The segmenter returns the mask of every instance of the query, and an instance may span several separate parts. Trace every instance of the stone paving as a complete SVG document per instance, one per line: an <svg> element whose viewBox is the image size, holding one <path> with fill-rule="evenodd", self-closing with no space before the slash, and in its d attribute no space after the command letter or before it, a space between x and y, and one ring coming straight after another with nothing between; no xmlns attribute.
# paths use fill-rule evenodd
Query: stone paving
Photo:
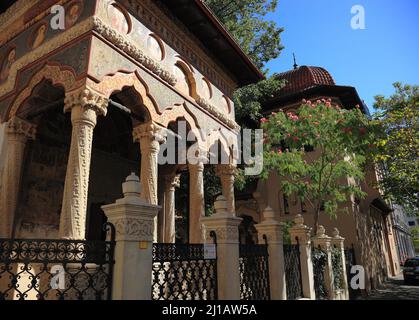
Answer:
<svg viewBox="0 0 419 320"><path fill-rule="evenodd" d="M419 282L411 285L405 285L403 279L403 275L401 274L396 277L391 278L378 289L374 290L369 296L365 297L361 297L358 299L367 300L419 300Z"/></svg>

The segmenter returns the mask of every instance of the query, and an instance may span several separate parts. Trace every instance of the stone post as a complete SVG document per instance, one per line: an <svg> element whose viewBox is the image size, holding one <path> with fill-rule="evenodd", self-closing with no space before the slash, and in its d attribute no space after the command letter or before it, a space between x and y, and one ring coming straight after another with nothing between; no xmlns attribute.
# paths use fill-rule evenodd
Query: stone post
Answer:
<svg viewBox="0 0 419 320"><path fill-rule="evenodd" d="M303 294L304 298L315 300L314 277L313 267L311 253L311 228L304 224L304 218L299 214L294 218L295 225L289 229L292 244L299 244L300 255L301 273Z"/></svg>
<svg viewBox="0 0 419 320"><path fill-rule="evenodd" d="M204 168L204 164L200 161L195 164L188 163L189 173L189 194L190 192L189 201L189 243L202 243L203 239L202 238L203 236L201 220L205 215L204 189L203 172Z"/></svg>
<svg viewBox="0 0 419 320"><path fill-rule="evenodd" d="M138 126L133 129L133 137L135 141L140 143L141 158L140 181L141 179L142 192L141 197L147 202L154 205L158 204L157 194L158 186L158 155L160 148L160 144L164 142L165 138L161 129L161 128L152 122L149 122ZM157 242L158 230L157 232L158 224L157 218L156 216L154 226L154 233L153 238L155 242Z"/></svg>
<svg viewBox="0 0 419 320"><path fill-rule="evenodd" d="M217 173L221 180L222 192L223 196L227 199L227 211L231 216L235 216L235 208L234 185L235 173L236 167L231 164L221 164L217 166Z"/></svg>
<svg viewBox="0 0 419 320"><path fill-rule="evenodd" d="M98 115L106 115L108 100L102 96L86 88L85 89L67 93L64 102L64 112L71 111L72 131L70 150L68 160L60 221L59 234L61 238L74 239L85 239L86 214L90 167L93 130L96 124Z"/></svg>
<svg viewBox="0 0 419 320"><path fill-rule="evenodd" d="M341 296L341 300L349 300L349 294L348 283L346 265L346 261L344 245L344 238L340 236L338 228L334 228L334 230L332 234L331 243L332 247L334 247L340 250L342 262L342 274L343 272L342 281L342 287L343 295Z"/></svg>
<svg viewBox="0 0 419 320"><path fill-rule="evenodd" d="M258 232L259 243L264 243L263 235L266 235L268 244L269 264L270 295L272 300L286 300L286 283L284 259L283 244L283 237L282 226L278 221L274 219L274 211L268 206L263 213L264 220L260 223L255 225Z"/></svg>
<svg viewBox="0 0 419 320"><path fill-rule="evenodd" d="M173 174L175 175L169 175L165 177L164 208L164 229L163 242L168 243L175 243L176 236L175 223L175 188L180 186L180 175Z"/></svg>
<svg viewBox="0 0 419 320"><path fill-rule="evenodd" d="M133 172L122 185L124 197L118 200L113 204L102 206L102 207L110 223L114 224L116 231L115 261L112 294L113 300L151 300L152 266L152 252L154 224L154 219L157 214L159 207L148 203L140 197L141 186L138 178Z"/></svg>
<svg viewBox="0 0 419 320"><path fill-rule="evenodd" d="M239 260L239 245L238 226L242 220L241 218L231 216L227 211L227 202L224 196L218 196L214 204L215 212L212 216L202 218L201 220L206 232L206 238L207 242L211 242L212 240L210 236L211 231L215 231L217 242L217 268L218 290L218 299L223 300L240 300L240 283Z"/></svg>
<svg viewBox="0 0 419 320"><path fill-rule="evenodd" d="M325 287L328 293L329 300L335 300L335 294L334 281L332 264L331 251L331 238L325 234L325 228L321 224L318 228L316 236L313 237L313 241L314 247L319 248L325 252L327 257L326 267L324 273Z"/></svg>
<svg viewBox="0 0 419 320"><path fill-rule="evenodd" d="M36 126L15 116L8 121L6 129L7 156L2 178L2 190L0 196L0 238L8 238L12 237L14 224L15 215L18 203L18 198L20 189L21 173L23 165L25 147L28 139L35 139L36 130Z"/></svg>

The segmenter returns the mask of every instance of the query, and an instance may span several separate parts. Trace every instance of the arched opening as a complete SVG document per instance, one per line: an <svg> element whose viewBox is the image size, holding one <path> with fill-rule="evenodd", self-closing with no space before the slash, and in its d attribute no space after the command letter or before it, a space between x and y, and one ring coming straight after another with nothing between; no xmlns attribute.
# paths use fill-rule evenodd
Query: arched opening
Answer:
<svg viewBox="0 0 419 320"><path fill-rule="evenodd" d="M90 240L104 240L106 235L103 226L107 219L101 207L103 205L113 203L123 196L121 186L128 175L132 172L139 176L141 157L139 144L133 141L132 133L133 127L149 120L149 114L142 104L142 98L131 88L125 88L120 92L116 93L111 96L106 117L99 117L93 135L92 154L91 161L87 210L87 228L86 237Z"/></svg>
<svg viewBox="0 0 419 320"><path fill-rule="evenodd" d="M52 86L51 81L45 80L34 87L31 96L18 108L17 116L37 125L36 140L28 141L25 150L25 158L23 164L22 177L15 222L15 236L25 238L54 238L58 237L58 231L67 163L71 139L72 126L70 117L70 113L63 114L64 90L60 87Z"/></svg>

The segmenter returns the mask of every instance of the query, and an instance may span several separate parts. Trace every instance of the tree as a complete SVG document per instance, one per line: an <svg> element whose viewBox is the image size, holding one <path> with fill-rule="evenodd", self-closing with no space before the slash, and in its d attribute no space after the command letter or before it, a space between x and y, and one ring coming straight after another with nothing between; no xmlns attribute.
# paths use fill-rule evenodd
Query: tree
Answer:
<svg viewBox="0 0 419 320"><path fill-rule="evenodd" d="M264 69L267 62L278 57L283 47L280 40L280 35L283 29L277 26L275 22L266 20L266 15L271 12L275 11L277 4L277 0L205 0L206 4L210 7L213 12L239 44L244 51L260 69ZM233 101L235 105L235 114L236 122L242 127L255 127L258 125L257 120L262 116L260 114L262 103L266 100L273 97L280 89L283 85L282 81L277 80L275 76L272 76L267 79L263 80L256 84L251 84L247 86L237 89L233 95ZM206 211L209 215L212 211L212 202L216 195L221 192L221 187L219 181L215 176L214 169L209 167L204 170L204 180L206 191ZM236 185L242 188L251 180L247 176L246 179L240 179ZM263 73L267 74L268 70L266 68Z"/></svg>
<svg viewBox="0 0 419 320"><path fill-rule="evenodd" d="M373 122L369 121L359 108L348 110L332 105L330 100L324 100L313 103L309 101L303 103L296 113L284 112L273 113L269 118L262 118L261 123L265 133L264 168L262 178L266 179L272 170L276 170L281 178L281 188L285 195L295 194L310 207L314 210L314 232L317 232L319 215L323 211L334 217L341 211L348 210L338 204L348 201L352 195L359 198L364 197L365 193L359 188L359 182L364 176L364 166L369 151L372 147L371 143L378 131L378 126ZM342 183L348 180L352 178L352 183Z"/></svg>
<svg viewBox="0 0 419 320"><path fill-rule="evenodd" d="M374 106L378 111L374 116L382 125L386 135L380 138L376 143L381 147L380 152L376 157L376 160L382 163L383 170L381 179L379 183L386 197L398 204L404 207L410 212L419 214L419 130L419 87L394 83L395 93L387 99L381 95L376 96Z"/></svg>
<svg viewBox="0 0 419 320"><path fill-rule="evenodd" d="M275 22L266 20L266 16L271 12L274 12L277 6L277 0L206 0L206 4L210 7L219 20L224 24L226 28L239 44L244 51L259 68L267 75L268 71L265 67L266 63L271 60L278 57L283 48L280 38L283 28L278 27ZM254 127L260 117L261 104L266 100L274 96L283 85L282 81L277 80L274 75L256 84L253 84L237 89L233 96L233 101L235 104L236 120L240 126L247 127Z"/></svg>
<svg viewBox="0 0 419 320"><path fill-rule="evenodd" d="M224 25L233 37L237 40L241 47L249 56L260 69L264 69L265 63L279 56L280 52L283 48L280 43L280 35L284 28L278 28L274 21L268 21L265 19L267 14L274 12L277 6L277 0L206 0L206 3L212 10L217 17Z"/></svg>

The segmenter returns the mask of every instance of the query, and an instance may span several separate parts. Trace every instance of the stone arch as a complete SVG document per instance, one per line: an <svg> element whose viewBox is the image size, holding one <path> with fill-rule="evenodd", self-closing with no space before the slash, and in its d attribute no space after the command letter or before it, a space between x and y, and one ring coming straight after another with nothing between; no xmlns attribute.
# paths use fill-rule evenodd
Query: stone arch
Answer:
<svg viewBox="0 0 419 320"><path fill-rule="evenodd" d="M17 95L6 114L4 121L7 121L11 118L16 115L19 109L25 100L30 97L34 88L40 83L44 80L50 80L53 86L59 86L63 87L66 92L73 90L83 85L84 79L80 80L77 80L74 72L67 67L59 65L46 63L40 70L34 74L25 88Z"/></svg>
<svg viewBox="0 0 419 320"><path fill-rule="evenodd" d="M141 97L143 105L148 112L150 116L151 120L156 121L162 113L155 100L149 92L149 88L145 82L141 78L137 71L130 73L125 73L119 72L115 74L106 76L103 79L100 83L89 83L89 86L101 94L108 98L113 94L121 91L125 88L130 87Z"/></svg>
<svg viewBox="0 0 419 320"><path fill-rule="evenodd" d="M156 118L156 122L166 128L168 127L169 123L176 121L179 119L185 120L190 127L192 132L194 133L197 140L200 145L204 142L204 139L202 131L198 121L196 117L187 107L186 102L181 104L176 104L172 106L165 108L163 113Z"/></svg>
<svg viewBox="0 0 419 320"><path fill-rule="evenodd" d="M221 156L222 164L236 164L237 157L238 156L234 154L235 150L230 145L228 136L224 133L231 134L233 132L223 130L220 128L210 131L207 137L205 137L206 147L208 151L212 153L216 150L218 158L218 160Z"/></svg>

